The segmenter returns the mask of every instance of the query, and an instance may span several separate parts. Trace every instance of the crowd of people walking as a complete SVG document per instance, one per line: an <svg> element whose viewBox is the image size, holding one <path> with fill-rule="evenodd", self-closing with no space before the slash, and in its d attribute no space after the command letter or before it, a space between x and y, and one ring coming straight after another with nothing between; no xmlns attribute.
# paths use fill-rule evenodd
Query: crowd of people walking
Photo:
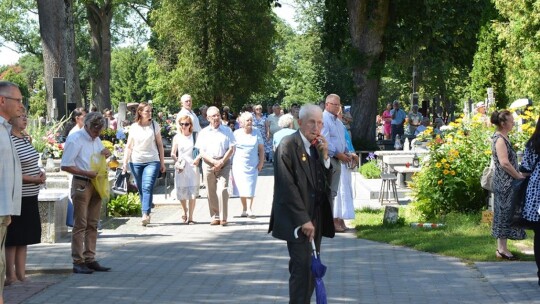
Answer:
<svg viewBox="0 0 540 304"><path fill-rule="evenodd" d="M345 221L355 218L351 175L360 162L353 146L350 132L351 114L343 108L339 95L331 94L319 105L292 105L286 110L276 103L266 115L261 105L246 106L239 115L234 115L228 107L203 106L195 111L191 95L180 96L180 110L174 117L176 132L171 143L175 197L181 204L180 221L192 226L206 220L194 218L194 210L202 188L206 189L210 226L226 226L230 224L229 195L238 196L243 209L240 217L256 218L254 211L258 176L266 162L274 165L274 194L269 229L273 236L288 243L291 302L308 303L313 291L313 278L309 268L313 242L316 251L320 251L322 239L349 230ZM27 245L40 243L41 229L38 207L38 194L47 176L38 166L38 155L26 131L27 119L20 91L13 83L0 81L0 134L0 151L5 156L0 169L2 178L0 195L3 199L0 205L0 238L6 240L1 252L0 288L26 279L25 270ZM66 130L61 169L70 174L70 198L74 207L74 221L71 239L71 255L74 273L86 274L111 270L97 262L97 232L103 195L94 181L99 173L95 166L97 159L112 156L99 137L105 127L120 129L123 124L108 109L103 113L77 108L72 112L69 126ZM492 236L498 240L495 254L498 258L512 260L517 258L508 250L507 239L519 240L525 238L525 230L508 224L512 201L512 181L530 177L523 216L535 233L534 248L540 286L540 225L539 206L540 170L537 165L540 158L540 119L526 147L523 162L519 168L516 154L508 136L514 127L514 119L511 112L502 109L491 114L490 123L497 128L492 138L492 152L494 171L494 213ZM168 117L162 112L154 116L152 104L142 102L134 109L121 169L124 173L130 171L134 178L141 204L141 226L150 225L156 181L160 175L172 173L167 169L161 122ZM421 132L430 124L415 105L407 114L397 101L387 105L379 118L384 138L389 139L403 134L406 121L409 135ZM485 108L477 104L477 111L485 117Z"/></svg>

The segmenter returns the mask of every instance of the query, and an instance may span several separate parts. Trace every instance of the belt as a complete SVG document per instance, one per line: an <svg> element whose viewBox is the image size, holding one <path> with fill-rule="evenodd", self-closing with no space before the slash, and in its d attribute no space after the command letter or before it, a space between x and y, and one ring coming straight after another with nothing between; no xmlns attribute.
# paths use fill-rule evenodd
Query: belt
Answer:
<svg viewBox="0 0 540 304"><path fill-rule="evenodd" d="M75 175L74 174L73 178L76 179L83 181L89 182L90 180L89 178Z"/></svg>

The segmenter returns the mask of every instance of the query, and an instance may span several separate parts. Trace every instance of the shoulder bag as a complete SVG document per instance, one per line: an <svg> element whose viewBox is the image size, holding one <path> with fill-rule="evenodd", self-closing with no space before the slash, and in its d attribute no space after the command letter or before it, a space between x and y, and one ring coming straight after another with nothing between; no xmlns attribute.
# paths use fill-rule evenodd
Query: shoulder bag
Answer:
<svg viewBox="0 0 540 304"><path fill-rule="evenodd" d="M155 130L154 121L151 121L151 123L153 131L154 139L158 153L158 158L159 156L159 148L156 137L155 136ZM166 174L160 171L162 170L158 170L158 174L157 178L160 179L164 177L165 175Z"/></svg>
<svg viewBox="0 0 540 304"><path fill-rule="evenodd" d="M492 192L493 177L495 169L495 167L493 157L491 157L491 159L490 166L484 168L480 181L482 188L483 188L491 192Z"/></svg>
<svg viewBox="0 0 540 304"><path fill-rule="evenodd" d="M526 194L527 189L530 178L530 175L523 179L519 179L513 180L511 184L513 192L512 193L512 198L510 212L511 217L510 220L510 225L516 227L527 228L528 221L523 218L523 212L525 204ZM531 174L533 173L540 159L539 155L530 173Z"/></svg>
<svg viewBox="0 0 540 304"><path fill-rule="evenodd" d="M193 132L192 134L193 140L193 145L192 156L193 160L195 160L199 154L199 149L195 147L197 135L197 132Z"/></svg>

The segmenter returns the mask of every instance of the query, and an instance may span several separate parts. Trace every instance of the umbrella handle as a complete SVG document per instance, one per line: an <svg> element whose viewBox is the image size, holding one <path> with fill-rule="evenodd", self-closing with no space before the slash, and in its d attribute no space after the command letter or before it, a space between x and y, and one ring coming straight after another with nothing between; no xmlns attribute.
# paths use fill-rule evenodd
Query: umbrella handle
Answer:
<svg viewBox="0 0 540 304"><path fill-rule="evenodd" d="M298 237L298 232L301 228L301 226L299 226L295 228L294 231L294 236L296 240Z"/></svg>
<svg viewBox="0 0 540 304"><path fill-rule="evenodd" d="M317 258L317 253L315 243L313 239L311 242L311 244L312 248L314 257ZM297 226L299 227L296 227L294 231L294 235L297 240L298 237L298 232L301 228L301 226Z"/></svg>

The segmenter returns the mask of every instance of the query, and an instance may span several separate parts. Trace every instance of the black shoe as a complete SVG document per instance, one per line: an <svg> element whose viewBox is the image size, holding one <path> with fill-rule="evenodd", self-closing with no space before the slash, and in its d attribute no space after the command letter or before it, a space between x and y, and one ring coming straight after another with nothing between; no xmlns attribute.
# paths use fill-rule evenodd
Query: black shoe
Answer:
<svg viewBox="0 0 540 304"><path fill-rule="evenodd" d="M112 268L108 267L104 267L100 265L97 261L93 261L93 262L86 263L86 266L90 269L94 271L101 272L106 272L110 270Z"/></svg>
<svg viewBox="0 0 540 304"><path fill-rule="evenodd" d="M95 271L91 269L85 264L73 264L73 273L86 274L91 274Z"/></svg>

